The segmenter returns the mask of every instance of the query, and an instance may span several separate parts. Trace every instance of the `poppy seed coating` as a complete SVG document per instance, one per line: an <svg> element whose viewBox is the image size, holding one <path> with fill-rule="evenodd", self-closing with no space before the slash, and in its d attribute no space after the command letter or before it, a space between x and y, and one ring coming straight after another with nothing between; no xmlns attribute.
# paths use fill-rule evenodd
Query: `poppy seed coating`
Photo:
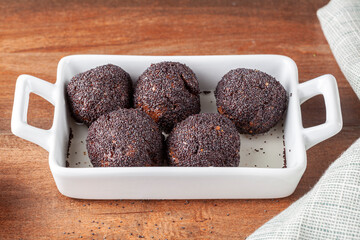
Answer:
<svg viewBox="0 0 360 240"><path fill-rule="evenodd" d="M67 86L67 94L70 110L72 115L76 121L85 123L88 126L99 117L104 114L119 108L129 108L131 105L132 81L128 73L119 67L111 64L107 64L76 75L73 77Z"/></svg>
<svg viewBox="0 0 360 240"><path fill-rule="evenodd" d="M240 158L239 152L240 148L240 136L236 129L235 125L227 118L217 113L202 113L200 114L192 115L177 125L170 134L167 140L167 158L169 166L190 167L206 167L210 166L219 167L235 167L239 166Z"/></svg>
<svg viewBox="0 0 360 240"><path fill-rule="evenodd" d="M287 94L283 86L273 77L263 72L256 70L239 68L230 71L226 74L223 77L217 86L215 93L217 108L219 113L225 116L234 122L238 130L242 134L255 134L264 133L268 131L279 122L287 108Z"/></svg>
<svg viewBox="0 0 360 240"><path fill-rule="evenodd" d="M134 109L120 109L103 115L93 122L89 128L88 135L86 141L86 145L89 157L94 167L136 167L161 165L163 157L163 136L159 130L157 124L144 112Z"/></svg>
<svg viewBox="0 0 360 240"><path fill-rule="evenodd" d="M134 101L135 107L140 109L148 114L159 125L160 129L168 133L169 133L175 124L182 121L189 116L200 112L200 93L198 81L193 71L185 65L177 62L161 62L159 63L153 64L139 77L134 94Z"/></svg>

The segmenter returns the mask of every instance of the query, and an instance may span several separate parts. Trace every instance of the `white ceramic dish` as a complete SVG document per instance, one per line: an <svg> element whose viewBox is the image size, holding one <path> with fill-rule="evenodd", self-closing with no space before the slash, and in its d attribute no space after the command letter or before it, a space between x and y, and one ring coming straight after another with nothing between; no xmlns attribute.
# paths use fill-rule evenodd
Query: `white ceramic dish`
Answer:
<svg viewBox="0 0 360 240"><path fill-rule="evenodd" d="M318 143L338 133L342 127L342 121L339 96L335 78L331 75L325 75L301 84L298 83L298 73L296 63L288 57L276 55L241 55L219 56L128 56L106 55L75 55L63 58L59 63L56 83L52 84L34 77L26 75L19 76L16 86L11 126L13 134L40 145L49 152L49 164L57 186L60 192L68 197L88 199L181 199L278 198L290 195L295 189L306 168L306 150ZM87 131L86 127L75 124L69 114L65 100L65 86L75 74L82 72L103 64L112 63L120 66L129 73L134 81L152 63L161 61L177 61L187 64L196 74L199 80L201 90L214 90L221 77L230 70L238 67L258 69L271 75L281 82L289 94L289 103L284 122L275 127L273 132L253 138L249 136L241 136L242 144L240 166L236 168L213 167L203 168L164 167L96 168L89 167L84 141ZM30 92L40 95L55 106L52 129L46 130L36 128L27 124L27 112ZM310 98L319 94L323 94L326 108L326 123L314 127L303 128L302 123L300 105ZM202 111L215 111L215 102L211 94L208 96L202 95ZM70 127L75 134L69 152L71 157L67 158ZM284 149L286 153L286 168L283 168L283 154ZM70 167L66 167L67 159L70 163ZM285 140L285 150L283 146L283 136ZM260 145L264 147L259 151Z"/></svg>

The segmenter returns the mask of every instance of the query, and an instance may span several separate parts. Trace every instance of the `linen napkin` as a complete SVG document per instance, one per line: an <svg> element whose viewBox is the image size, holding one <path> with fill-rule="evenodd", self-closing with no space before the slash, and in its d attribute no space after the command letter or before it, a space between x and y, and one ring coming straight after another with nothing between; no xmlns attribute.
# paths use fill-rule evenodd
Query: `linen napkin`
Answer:
<svg viewBox="0 0 360 240"><path fill-rule="evenodd" d="M332 0L328 5L318 10L317 14L319 19L325 36L336 59L343 73L360 100L360 0Z"/></svg>
<svg viewBox="0 0 360 240"><path fill-rule="evenodd" d="M278 215L266 223L247 238L250 240L262 239L360 239L360 138L337 159L327 170L313 189ZM329 4L318 10L317 14L321 24L322 29L334 55L342 71L360 100L360 0L332 0Z"/></svg>

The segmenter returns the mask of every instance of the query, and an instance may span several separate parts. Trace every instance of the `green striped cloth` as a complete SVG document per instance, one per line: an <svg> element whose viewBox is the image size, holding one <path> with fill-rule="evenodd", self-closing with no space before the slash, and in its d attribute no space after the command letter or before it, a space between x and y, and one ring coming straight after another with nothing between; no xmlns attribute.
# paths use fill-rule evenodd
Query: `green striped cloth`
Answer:
<svg viewBox="0 0 360 240"><path fill-rule="evenodd" d="M360 239L360 138L332 164L324 174L312 190L281 213L265 224L248 237L249 240L262 239L340 239ZM357 95L360 99L360 0L332 0L329 4L318 10L317 14L326 37L334 55L342 71Z"/></svg>

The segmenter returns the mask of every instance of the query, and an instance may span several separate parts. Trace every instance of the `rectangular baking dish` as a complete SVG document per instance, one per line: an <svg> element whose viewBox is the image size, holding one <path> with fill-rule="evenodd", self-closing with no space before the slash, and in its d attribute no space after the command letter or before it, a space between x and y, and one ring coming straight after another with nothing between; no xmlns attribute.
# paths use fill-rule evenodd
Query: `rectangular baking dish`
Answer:
<svg viewBox="0 0 360 240"><path fill-rule="evenodd" d="M297 67L294 61L286 56L274 55L236 55L214 56L136 56L114 55L72 55L60 60L57 72L57 82L53 84L28 75L22 75L17 79L11 125L12 131L15 135L35 143L49 151L49 165L58 189L65 196L84 199L226 199L277 198L285 197L293 193L306 168L306 150L318 143L338 133L342 127L342 120L338 90L335 78L331 75L324 75L299 85ZM241 67L261 70L275 77L285 88L289 95L289 102L284 121L266 134L257 137L241 136L242 146L241 150L240 166L235 168L217 167L150 167L92 168L89 163L84 142L87 132L87 128L74 123L67 109L65 90L66 85L74 75L100 65L111 63L119 66L129 73L134 81L152 62L175 61L187 64L196 74L202 91L213 91L223 75L232 69ZM52 127L48 130L40 129L27 124L27 112L30 92L32 92L42 97L54 105L54 117ZM323 95L326 108L326 123L308 128L303 128L302 123L300 105L311 97L319 94ZM215 101L212 94L203 94L201 102L203 112L216 112ZM68 149L70 129L71 127L74 135L70 149ZM73 158L75 159L68 168L67 161ZM266 152L261 146L261 144L268 147ZM281 161L286 157L285 165Z"/></svg>

